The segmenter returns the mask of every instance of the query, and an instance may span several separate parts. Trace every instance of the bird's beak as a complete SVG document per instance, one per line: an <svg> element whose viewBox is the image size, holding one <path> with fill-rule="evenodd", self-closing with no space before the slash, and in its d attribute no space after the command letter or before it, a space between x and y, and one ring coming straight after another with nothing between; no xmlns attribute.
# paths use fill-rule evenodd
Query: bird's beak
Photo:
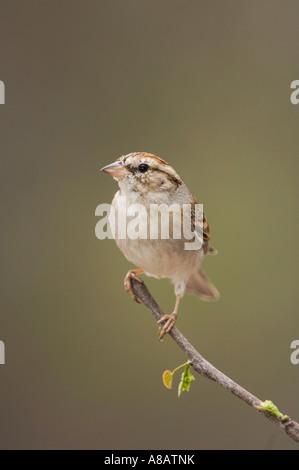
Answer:
<svg viewBox="0 0 299 470"><path fill-rule="evenodd" d="M127 176L129 172L128 172L127 168L123 165L121 161L117 161L104 167L100 170L109 174L114 177L118 178Z"/></svg>

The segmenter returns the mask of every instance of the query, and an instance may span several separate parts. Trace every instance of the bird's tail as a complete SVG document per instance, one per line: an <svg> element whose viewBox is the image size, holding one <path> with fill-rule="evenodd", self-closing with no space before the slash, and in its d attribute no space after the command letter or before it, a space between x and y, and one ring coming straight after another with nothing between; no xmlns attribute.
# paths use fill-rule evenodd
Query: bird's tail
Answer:
<svg viewBox="0 0 299 470"><path fill-rule="evenodd" d="M186 289L187 292L196 294L201 298L205 300L217 300L219 297L219 292L206 275L200 268L199 271L193 273L190 277L187 282Z"/></svg>

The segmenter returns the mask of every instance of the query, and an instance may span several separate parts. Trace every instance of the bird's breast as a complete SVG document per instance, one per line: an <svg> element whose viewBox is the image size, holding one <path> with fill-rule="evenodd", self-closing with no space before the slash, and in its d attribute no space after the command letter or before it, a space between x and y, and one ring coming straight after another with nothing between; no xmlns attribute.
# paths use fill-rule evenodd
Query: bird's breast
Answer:
<svg viewBox="0 0 299 470"><path fill-rule="evenodd" d="M115 224L114 237L117 245L128 260L152 276L169 278L176 282L176 280L187 279L194 270L198 268L203 257L203 250L185 250L185 239L173 239L173 224L181 224L180 216L176 219L171 219L172 227L169 232L169 238L161 239L161 225L156 231L152 231L151 222L152 224L150 208L140 203L139 199L133 197L133 204L141 205L142 208L134 214L132 209L128 216L126 211L130 204L130 200L126 199L126 207L117 192L112 204L113 210L110 214L110 223ZM150 236L154 233L154 237Z"/></svg>

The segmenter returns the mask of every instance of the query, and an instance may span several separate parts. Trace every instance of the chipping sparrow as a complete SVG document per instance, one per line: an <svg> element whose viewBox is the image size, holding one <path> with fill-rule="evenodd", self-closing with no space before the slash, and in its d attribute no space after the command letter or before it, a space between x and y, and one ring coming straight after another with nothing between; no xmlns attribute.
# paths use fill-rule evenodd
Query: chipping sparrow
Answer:
<svg viewBox="0 0 299 470"><path fill-rule="evenodd" d="M115 239L118 247L129 261L139 267L129 271L124 280L125 289L129 292L134 300L138 301L133 291L131 282L132 278L142 282L138 275L144 273L148 275L160 278L170 278L174 286L176 298L174 312L170 315L166 315L158 322L160 326L159 335L160 341L170 331L176 321L180 301L185 291L194 293L206 300L216 300L219 296L218 291L200 268L201 263L205 255L217 252L209 245L210 235L210 229L205 215L202 216L201 223L194 217L194 208L197 203L195 198L186 185L172 167L164 160L152 154L141 152L136 152L121 157L115 162L102 168L103 171L113 176L119 186L119 191L115 194L112 204L117 219L120 196L125 197L127 205L136 204L142 204L146 210L147 217L151 220L150 204L166 204L168 207L175 203L179 205L181 209L180 217L173 214L172 220L173 224L172 230L170 225L169 239L152 239L148 238L142 239L120 238L115 230ZM190 204L193 228L202 233L202 244L197 250L184 250L186 240L184 236L179 239L173 237L174 228L179 224L180 230L184 218L182 209L184 204Z"/></svg>

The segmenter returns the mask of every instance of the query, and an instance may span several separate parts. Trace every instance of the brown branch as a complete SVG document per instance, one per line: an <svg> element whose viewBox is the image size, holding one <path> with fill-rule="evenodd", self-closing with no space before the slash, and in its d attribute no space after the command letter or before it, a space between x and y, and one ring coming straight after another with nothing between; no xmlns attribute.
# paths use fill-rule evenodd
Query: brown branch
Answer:
<svg viewBox="0 0 299 470"><path fill-rule="evenodd" d="M262 400L256 397L218 370L203 357L189 342L176 327L173 327L169 334L172 338L186 354L191 362L193 369L201 375L210 379L216 382L221 386L239 398L264 416L275 425L284 430L287 435L295 441L299 443L299 424L288 417L285 419L280 419L268 411L257 410L256 406L260 405ZM133 279L131 284L136 295L150 311L157 321L165 314L153 298L144 283L137 282Z"/></svg>

